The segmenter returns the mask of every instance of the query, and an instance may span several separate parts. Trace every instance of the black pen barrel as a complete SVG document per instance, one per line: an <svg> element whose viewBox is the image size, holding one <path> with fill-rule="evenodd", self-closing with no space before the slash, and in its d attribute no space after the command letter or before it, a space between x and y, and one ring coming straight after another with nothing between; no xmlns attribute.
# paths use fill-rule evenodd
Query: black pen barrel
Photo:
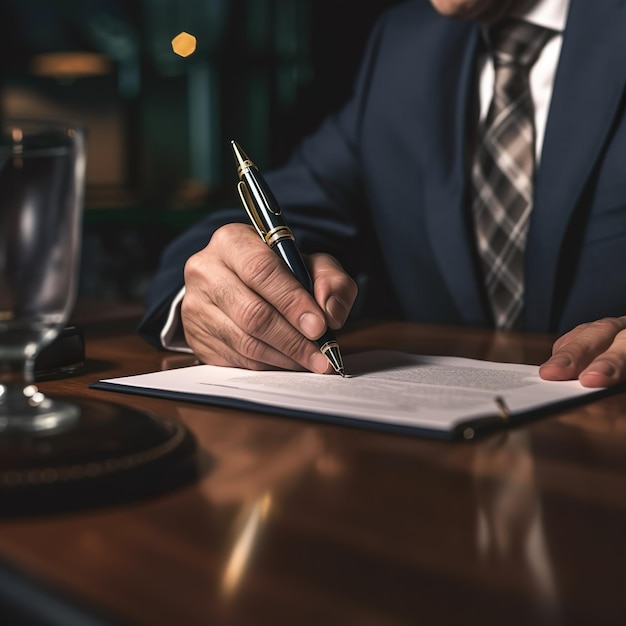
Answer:
<svg viewBox="0 0 626 626"><path fill-rule="evenodd" d="M301 285L314 297L312 280L307 267L294 241L290 240L284 240L277 243L273 246L273 250L278 254L289 268Z"/></svg>
<svg viewBox="0 0 626 626"><path fill-rule="evenodd" d="M285 222L279 205L271 190L256 167L234 140L232 144L240 178L239 191L242 201L254 226L261 237L281 258L299 282L314 299L313 283L305 262L296 245L294 235ZM328 329L316 342L322 352L327 358L336 372L344 376L344 367L339 347L332 330Z"/></svg>
<svg viewBox="0 0 626 626"><path fill-rule="evenodd" d="M293 240L283 240L273 246L273 250L280 256L303 287L314 297L312 280L308 271L306 264ZM333 366L337 371L343 371L343 365L340 361L339 348L334 334L331 329L329 329L315 342L318 346L326 355L330 359ZM330 349L331 353L326 352ZM331 355L336 352L335 356Z"/></svg>

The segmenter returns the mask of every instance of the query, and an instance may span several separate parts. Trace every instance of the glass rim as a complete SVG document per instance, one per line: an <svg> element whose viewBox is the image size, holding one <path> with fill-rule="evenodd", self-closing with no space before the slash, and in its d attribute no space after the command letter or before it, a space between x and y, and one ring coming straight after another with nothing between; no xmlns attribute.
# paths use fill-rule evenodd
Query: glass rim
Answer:
<svg viewBox="0 0 626 626"><path fill-rule="evenodd" d="M38 128L43 130L48 129L52 130L57 129L72 129L84 133L86 129L85 125L81 122L72 119L60 118L13 116L9 116L0 118L0 128L2 133L11 128L37 129Z"/></svg>
<svg viewBox="0 0 626 626"><path fill-rule="evenodd" d="M52 149L80 148L86 141L86 129L82 124L70 120L46 118L8 117L2 119L0 125L0 156L4 158L18 156L37 156L41 153L47 154Z"/></svg>

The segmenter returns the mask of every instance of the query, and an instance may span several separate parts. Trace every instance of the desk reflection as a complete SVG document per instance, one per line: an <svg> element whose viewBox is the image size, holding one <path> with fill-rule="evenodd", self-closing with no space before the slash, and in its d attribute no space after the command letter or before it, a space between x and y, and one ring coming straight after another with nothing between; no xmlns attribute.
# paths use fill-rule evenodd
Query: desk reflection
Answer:
<svg viewBox="0 0 626 626"><path fill-rule="evenodd" d="M476 534L476 543L482 566L489 569L490 577L504 585L525 588L533 607L533 624L548 622L553 623L559 612L559 600L555 576L546 538L544 519L528 432L520 429L504 432L482 442L477 442L473 458L473 469L477 519Z"/></svg>
<svg viewBox="0 0 626 626"><path fill-rule="evenodd" d="M200 447L209 454L203 461L206 465L200 468L203 477L199 485L201 493L211 505L223 508L234 507L235 512L231 526L232 539L223 570L221 585L222 599L230 600L241 585L257 544L274 510L280 508L280 500L307 472L312 471L321 478L330 479L341 475L343 471L342 461L333 455L328 444L314 427L303 427L300 423L283 422L280 426L283 436L266 436L267 431L262 420L256 425L245 419L238 423L236 415L211 420L212 428L194 428ZM205 410L192 407L179 407L178 416L186 423L198 423L206 418Z"/></svg>

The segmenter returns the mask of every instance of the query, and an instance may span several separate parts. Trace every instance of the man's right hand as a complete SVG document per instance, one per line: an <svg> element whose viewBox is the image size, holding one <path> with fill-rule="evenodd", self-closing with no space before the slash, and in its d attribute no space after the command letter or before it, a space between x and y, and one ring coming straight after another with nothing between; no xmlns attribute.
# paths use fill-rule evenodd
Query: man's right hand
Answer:
<svg viewBox="0 0 626 626"><path fill-rule="evenodd" d="M185 293L181 306L181 316L186 342L203 363L252 369L271 369L308 370L319 373L330 373L332 369L314 341L324 333L327 327L338 329L344 324L357 295L357 286L333 257L325 254L315 254L306 259L313 282L315 299L302 287L280 258L260 239L253 227L243 224L229 224L216 231L206 247L188 259L185 268Z"/></svg>

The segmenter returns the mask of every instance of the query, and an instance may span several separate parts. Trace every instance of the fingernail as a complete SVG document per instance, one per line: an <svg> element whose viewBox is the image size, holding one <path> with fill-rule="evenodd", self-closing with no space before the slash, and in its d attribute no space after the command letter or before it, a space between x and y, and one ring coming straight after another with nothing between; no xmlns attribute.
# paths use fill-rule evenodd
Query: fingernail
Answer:
<svg viewBox="0 0 626 626"><path fill-rule="evenodd" d="M611 363L606 361L598 361L590 365L588 369L583 372L581 376L594 375L598 375L603 376L609 378L613 378L616 374L616 370L615 366Z"/></svg>
<svg viewBox="0 0 626 626"><path fill-rule="evenodd" d="M325 323L323 319L311 313L305 313L300 317L299 324L300 328L304 335L311 339L316 339L321 336L325 328Z"/></svg>
<svg viewBox="0 0 626 626"><path fill-rule="evenodd" d="M335 296L329 298L326 304L326 312L332 319L335 323L339 325L343 325L345 321L347 314L346 308L344 304L340 299Z"/></svg>

